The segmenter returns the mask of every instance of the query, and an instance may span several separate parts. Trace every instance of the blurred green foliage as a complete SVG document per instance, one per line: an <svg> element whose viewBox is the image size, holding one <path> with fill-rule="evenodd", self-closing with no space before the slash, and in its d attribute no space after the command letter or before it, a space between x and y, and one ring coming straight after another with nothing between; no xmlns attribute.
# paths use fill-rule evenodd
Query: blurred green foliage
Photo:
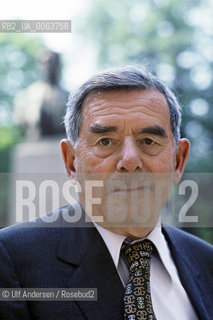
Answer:
<svg viewBox="0 0 213 320"><path fill-rule="evenodd" d="M39 36L30 36L26 34L6 33L1 33L0 36L0 84L1 82L0 91L0 172L8 172L10 169L10 163L9 159L11 150L16 143L21 140L22 134L18 129L13 127L12 121L13 103L14 98L18 91L24 88L37 79L36 64L36 60L38 53L44 45Z"/></svg>
<svg viewBox="0 0 213 320"><path fill-rule="evenodd" d="M20 141L22 137L21 134L18 129L17 129L13 127L8 127L4 126L6 127L0 127L0 172L9 172L10 170L10 153L14 145Z"/></svg>
<svg viewBox="0 0 213 320"><path fill-rule="evenodd" d="M36 60L39 50L44 47L44 45L39 36L30 36L26 34L6 33L0 33L0 94L0 171L1 175L0 180L0 226L5 226L7 222L8 202L10 181L9 180L9 175L2 173L11 171L11 153L15 144L21 141L23 137L23 135L20 129L14 127L12 122L13 104L14 97L16 96L17 92L26 87L37 79L36 64Z"/></svg>

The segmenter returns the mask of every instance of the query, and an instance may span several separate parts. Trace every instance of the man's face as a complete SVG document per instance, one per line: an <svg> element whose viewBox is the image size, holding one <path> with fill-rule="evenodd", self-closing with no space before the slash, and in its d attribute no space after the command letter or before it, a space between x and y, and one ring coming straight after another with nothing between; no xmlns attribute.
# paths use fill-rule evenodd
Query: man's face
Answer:
<svg viewBox="0 0 213 320"><path fill-rule="evenodd" d="M105 92L88 96L83 107L83 120L77 147L76 172L110 172L108 173L121 172L131 173L138 172L170 172L174 170L175 160L175 144L171 129L168 105L163 95L157 91L139 90L141 91L117 91Z"/></svg>
<svg viewBox="0 0 213 320"><path fill-rule="evenodd" d="M149 216L146 220L150 228L155 224L162 208L168 196L168 190L173 182L176 183L179 181L183 168L179 169L179 161L180 156L171 129L169 108L166 99L161 93L156 90L135 90L127 91L119 91L99 92L88 96L84 101L82 119L82 124L73 162L73 168L72 173L82 185L87 176L90 180L94 173L93 180L98 180L113 181L113 184L105 184L108 188L94 188L94 193L95 197L102 196L102 205L94 205L94 215L101 215L106 218L108 210L106 209L107 203L112 205L113 199L121 197L121 201L127 201L127 207L126 230L128 229L127 224L131 225L132 219L131 214L132 208L130 203L133 198L140 203L140 210L143 216L143 207L147 206L147 198L150 197L148 208ZM155 204L155 209L149 207L156 199L156 183L162 192L158 200ZM123 214L121 209L119 213L119 201L109 210L118 216ZM85 190L83 186L84 193L80 195L81 202L85 202ZM103 227L108 224L102 223ZM163 183L161 188L159 182ZM166 190L162 191L166 186ZM119 179L121 183L117 182Z"/></svg>

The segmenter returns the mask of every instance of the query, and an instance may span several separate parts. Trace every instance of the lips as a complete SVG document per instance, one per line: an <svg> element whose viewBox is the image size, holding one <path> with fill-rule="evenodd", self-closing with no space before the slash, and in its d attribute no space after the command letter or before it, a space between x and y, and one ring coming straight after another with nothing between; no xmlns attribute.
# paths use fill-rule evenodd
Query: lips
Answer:
<svg viewBox="0 0 213 320"><path fill-rule="evenodd" d="M102 193L106 195L108 194L112 194L115 196L120 193L126 194L130 193L134 193L138 192L139 193L144 192L148 189L153 189L154 183L154 178L152 174L148 173L127 173L117 174L111 173L113 174L108 174L103 180L103 184ZM99 175L98 177L98 181L100 179Z"/></svg>
<svg viewBox="0 0 213 320"><path fill-rule="evenodd" d="M116 196L116 195L125 194L137 193L146 192L146 191L151 189L151 185L147 183L148 184L143 184L137 185L134 181L133 185L129 185L123 186L123 185L119 187L120 186L115 186L111 188L109 188L107 194L112 194Z"/></svg>
<svg viewBox="0 0 213 320"><path fill-rule="evenodd" d="M148 188L148 186L144 187L146 186L140 186L136 187L132 187L122 188L117 188L112 191L112 192L116 193L121 192L127 192L140 191L146 189L144 188Z"/></svg>

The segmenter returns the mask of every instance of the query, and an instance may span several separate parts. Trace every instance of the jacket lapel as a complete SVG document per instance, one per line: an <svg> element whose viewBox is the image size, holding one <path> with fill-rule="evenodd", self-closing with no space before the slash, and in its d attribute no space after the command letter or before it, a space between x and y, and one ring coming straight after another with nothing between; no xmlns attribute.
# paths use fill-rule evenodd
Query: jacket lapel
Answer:
<svg viewBox="0 0 213 320"><path fill-rule="evenodd" d="M100 235L92 223L86 223L82 220L85 218L83 213L81 221L74 226L61 228L61 233L60 242L58 248L58 258L72 265L75 269L67 285L70 288L97 288L97 301L76 301L85 316L87 320L103 319L101 320L116 319L123 319L123 293L124 289L113 262L110 254L105 244Z"/></svg>
<svg viewBox="0 0 213 320"><path fill-rule="evenodd" d="M174 228L170 227L165 227L167 228L163 228L163 232L168 242L171 252L172 256L177 268L181 282L187 293L199 318L203 320L207 320L209 319L205 305L205 299L208 299L210 297L205 297L206 293L203 291L201 271L203 273L199 265L195 259L194 259L192 251L188 249L186 245L187 239L185 239L186 241L180 236L179 231Z"/></svg>

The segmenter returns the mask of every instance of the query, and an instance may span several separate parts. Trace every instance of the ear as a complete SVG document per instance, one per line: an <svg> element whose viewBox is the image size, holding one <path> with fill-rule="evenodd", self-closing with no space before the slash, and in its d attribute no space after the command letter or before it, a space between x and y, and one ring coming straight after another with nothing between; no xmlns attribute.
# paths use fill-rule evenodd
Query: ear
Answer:
<svg viewBox="0 0 213 320"><path fill-rule="evenodd" d="M60 145L61 143L61 151L67 174L69 177L72 176L72 178L75 178L76 169L75 166L75 152L73 147L70 141L66 139L62 139Z"/></svg>
<svg viewBox="0 0 213 320"><path fill-rule="evenodd" d="M190 144L189 140L185 139L180 139L178 142L176 153L176 163L175 168L174 183L177 184L180 180L184 171L185 167L186 164L189 157L190 149Z"/></svg>

